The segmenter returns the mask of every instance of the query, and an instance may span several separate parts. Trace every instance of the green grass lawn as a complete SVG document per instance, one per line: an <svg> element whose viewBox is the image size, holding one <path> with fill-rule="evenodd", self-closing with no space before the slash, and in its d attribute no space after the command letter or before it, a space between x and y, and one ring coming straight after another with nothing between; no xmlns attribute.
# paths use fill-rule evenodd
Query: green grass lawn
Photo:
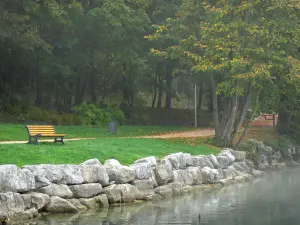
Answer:
<svg viewBox="0 0 300 225"><path fill-rule="evenodd" d="M214 137L188 137L190 138L185 137L183 138L172 138L168 140L174 143L179 143L187 145L194 146L208 145L212 146L216 145L216 142Z"/></svg>
<svg viewBox="0 0 300 225"><path fill-rule="evenodd" d="M216 153L219 151L217 148L203 144L198 146L187 145L182 142L175 143L169 140L144 139L136 138L99 138L101 139L68 142L64 145L57 143L42 143L38 145L18 144L0 145L0 164L15 164L19 166L30 164L40 164L44 163L59 164L64 164L69 163L74 164L78 164L88 159L97 158L102 162L110 158L114 158L125 164L129 164L140 158L150 156L162 157L170 153L179 152L184 152L198 155Z"/></svg>
<svg viewBox="0 0 300 225"><path fill-rule="evenodd" d="M66 138L89 138L93 137L95 138L113 136L107 133L107 127L99 127L77 126L55 126L56 132L61 133L67 134ZM192 128L187 128L175 126L120 126L117 136L123 137L128 136L141 136L145 135L163 133L173 131L177 131L188 130ZM15 124L0 124L0 141L16 141L20 140L20 141L28 139L26 130L25 125Z"/></svg>

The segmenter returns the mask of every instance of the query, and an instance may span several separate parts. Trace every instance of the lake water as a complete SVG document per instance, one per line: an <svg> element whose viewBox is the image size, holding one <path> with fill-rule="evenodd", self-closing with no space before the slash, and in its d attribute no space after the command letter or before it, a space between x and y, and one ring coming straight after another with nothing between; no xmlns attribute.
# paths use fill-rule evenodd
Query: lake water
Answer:
<svg viewBox="0 0 300 225"><path fill-rule="evenodd" d="M197 192L178 198L160 201L153 203L150 202L107 209L98 212L90 211L86 213L74 215L63 215L47 216L36 222L40 225L56 225L60 224L71 225L154 225L164 224L197 225L203 224L216 225L300 225L300 171L293 170L269 175L268 178L245 185L237 185L219 190Z"/></svg>

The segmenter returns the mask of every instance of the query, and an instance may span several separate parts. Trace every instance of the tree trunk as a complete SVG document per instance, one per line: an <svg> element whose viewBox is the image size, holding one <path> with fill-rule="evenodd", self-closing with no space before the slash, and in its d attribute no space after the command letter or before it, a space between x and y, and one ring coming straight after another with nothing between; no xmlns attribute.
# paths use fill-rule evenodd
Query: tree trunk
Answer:
<svg viewBox="0 0 300 225"><path fill-rule="evenodd" d="M168 61L166 64L166 103L165 107L168 109L172 108L171 107L172 93L172 89L171 85L173 72L174 68L174 66L172 62Z"/></svg>
<svg viewBox="0 0 300 225"><path fill-rule="evenodd" d="M227 124L226 124L224 133L225 133L224 141L225 145L223 146L233 147L233 139L234 127L235 123L241 124L236 120L237 118L237 110L239 107L240 101L239 103L240 97L236 92L231 98L231 107L229 117L229 119L224 118L222 119L227 120ZM241 81L237 80L233 88L238 88L240 83L240 82Z"/></svg>
<svg viewBox="0 0 300 225"><path fill-rule="evenodd" d="M5 93L4 90L5 89L5 85L4 78L5 74L6 73L2 72L0 74L0 96Z"/></svg>
<svg viewBox="0 0 300 225"><path fill-rule="evenodd" d="M234 147L234 149L238 149L237 148L245 137L246 137L249 126L253 121L254 119L255 113L257 110L259 106L258 101L259 103L259 99L260 93L257 93L255 97L254 103L252 109L252 113L249 119L248 120L248 121L242 134ZM253 92L252 90L251 92Z"/></svg>
<svg viewBox="0 0 300 225"><path fill-rule="evenodd" d="M236 113L238 106L239 102L239 98L236 93L235 95L228 98L223 97L222 100L223 105L222 112L220 112L220 104L221 100L219 99L218 101L218 95L217 97L216 89L217 85L215 80L214 75L211 76L212 90L213 112L214 121L215 125L216 140L218 144L219 145L223 147L232 147L233 145L232 140L233 142L232 135L234 130L234 126L236 117ZM239 84L239 81L237 81L235 85L236 88Z"/></svg>
<svg viewBox="0 0 300 225"><path fill-rule="evenodd" d="M42 103L42 76L41 78L42 74L40 72L40 62L38 57L37 55L36 68L36 72L35 70L36 74L36 105L40 106Z"/></svg>
<svg viewBox="0 0 300 225"><path fill-rule="evenodd" d="M210 90L209 95L208 99L209 97L209 102L208 111L211 113L213 113L213 103L212 90Z"/></svg>
<svg viewBox="0 0 300 225"><path fill-rule="evenodd" d="M158 70L157 66L158 68L158 64L157 63L156 68L155 80L154 87L154 91L152 103L152 108L156 107L155 106L157 95L158 81L158 75L159 77L158 73L157 69Z"/></svg>
<svg viewBox="0 0 300 225"><path fill-rule="evenodd" d="M292 115L291 114L287 109L281 108L279 111L279 115L278 119L277 128L276 128L278 133L282 135L285 135L289 133L290 131Z"/></svg>
<svg viewBox="0 0 300 225"><path fill-rule="evenodd" d="M241 144L242 140L246 137L250 123L252 122L249 120L245 127L245 128L242 134L234 147L234 149L238 149L236 148Z"/></svg>
<svg viewBox="0 0 300 225"><path fill-rule="evenodd" d="M87 76L80 76L82 75L78 74L77 81L76 89L75 104L79 104L82 103L84 97L85 91L86 93L86 88L88 81L88 80ZM84 80L82 84L82 80L81 78L83 77Z"/></svg>
<svg viewBox="0 0 300 225"><path fill-rule="evenodd" d="M80 96L80 76L78 73L77 77L76 82L75 99L75 105L77 105L81 103Z"/></svg>
<svg viewBox="0 0 300 225"><path fill-rule="evenodd" d="M159 80L158 83L159 81L158 86L158 95L157 108L161 108L162 106L163 89L163 81L162 76L160 73L158 79Z"/></svg>
<svg viewBox="0 0 300 225"><path fill-rule="evenodd" d="M60 102L60 98L58 88L58 84L57 80L54 80L53 83L54 95L55 101L54 99L55 103L55 108L58 110L60 110L60 104L61 106Z"/></svg>
<svg viewBox="0 0 300 225"><path fill-rule="evenodd" d="M198 97L198 101L197 108L199 110L201 110L202 105L203 91L203 82L201 82L200 85Z"/></svg>
<svg viewBox="0 0 300 225"><path fill-rule="evenodd" d="M94 51L92 45L90 48L90 61L91 65L90 70L90 89L91 99L92 103L96 105L97 103L97 82L95 72L95 67L93 58L94 56ZM93 8L94 2L92 1L90 1L90 7Z"/></svg>
<svg viewBox="0 0 300 225"><path fill-rule="evenodd" d="M124 87L122 92L123 96L123 99L129 104L131 104L131 96L130 92L129 92L127 87Z"/></svg>
<svg viewBox="0 0 300 225"><path fill-rule="evenodd" d="M242 105L238 108L240 108L240 110L234 125L233 138L234 139L235 139L237 134L238 134L239 130L242 125L242 124L246 117L248 108L249 108L251 102L252 96L252 84L249 84L248 87L248 89L246 93L245 100L244 100Z"/></svg>
<svg viewBox="0 0 300 225"><path fill-rule="evenodd" d="M216 83L214 75L212 73L211 78L211 80L212 94L211 93L212 98L211 98L213 110L213 114L214 122L216 137L217 140L220 139L221 135L220 125L219 116L218 103L217 96Z"/></svg>
<svg viewBox="0 0 300 225"><path fill-rule="evenodd" d="M83 100L86 92L86 89L88 81L88 77L85 77L85 79L82 86L80 94L80 104Z"/></svg>
<svg viewBox="0 0 300 225"><path fill-rule="evenodd" d="M42 89L41 91L42 87L41 80L37 72L37 78L36 83L37 81L36 86L36 105L40 106L42 103Z"/></svg>
<svg viewBox="0 0 300 225"><path fill-rule="evenodd" d="M127 75L123 75L123 87L122 92L123 98L130 106L131 104L131 100L132 94L130 88L130 81L129 79L131 78L127 77L125 76Z"/></svg>
<svg viewBox="0 0 300 225"><path fill-rule="evenodd" d="M94 71L92 68L91 74L90 85L90 89L91 99L92 103L96 105L97 103L97 98L96 83L97 83L96 80L94 72Z"/></svg>
<svg viewBox="0 0 300 225"><path fill-rule="evenodd" d="M29 87L31 90L32 86L32 71L30 67L29 72Z"/></svg>
<svg viewBox="0 0 300 225"><path fill-rule="evenodd" d="M71 84L66 83L68 90L68 92L64 94L63 100L64 99L67 103L67 104L71 105L73 104L72 101L72 93L73 92L69 91L73 89L73 85Z"/></svg>
<svg viewBox="0 0 300 225"><path fill-rule="evenodd" d="M132 107L136 106L136 92L132 90L131 92L130 101L130 106Z"/></svg>
<svg viewBox="0 0 300 225"><path fill-rule="evenodd" d="M238 104L238 97L236 93L235 95L231 97L230 101L231 103L231 107L229 113L228 118L224 117L221 119L225 121L223 124L226 126L222 127L222 137L221 146L228 147L232 147L233 145L232 140L233 142L232 136L234 129L233 125L234 126Z"/></svg>
<svg viewBox="0 0 300 225"><path fill-rule="evenodd" d="M4 96L8 98L10 97L9 95L10 89L10 85L9 74L11 74L9 70L7 72L6 70L3 74L3 89L2 91Z"/></svg>
<svg viewBox="0 0 300 225"><path fill-rule="evenodd" d="M155 106L157 95L157 88L155 88L154 91L152 103L152 106L150 107L154 108Z"/></svg>

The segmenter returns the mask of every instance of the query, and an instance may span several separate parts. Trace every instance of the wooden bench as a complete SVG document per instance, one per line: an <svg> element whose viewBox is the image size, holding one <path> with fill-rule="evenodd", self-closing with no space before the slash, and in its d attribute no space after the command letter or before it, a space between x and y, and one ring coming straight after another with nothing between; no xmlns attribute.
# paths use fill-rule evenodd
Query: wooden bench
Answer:
<svg viewBox="0 0 300 225"><path fill-rule="evenodd" d="M63 140L66 135L67 134L56 134L54 127L50 125L37 125L39 126L33 125L27 125L26 127L28 134L28 139L29 137L28 144L36 143L34 144L39 144L39 143L38 139L41 137L45 137L49 138L53 137L54 139L54 143L59 142L63 143L64 145L64 141Z"/></svg>

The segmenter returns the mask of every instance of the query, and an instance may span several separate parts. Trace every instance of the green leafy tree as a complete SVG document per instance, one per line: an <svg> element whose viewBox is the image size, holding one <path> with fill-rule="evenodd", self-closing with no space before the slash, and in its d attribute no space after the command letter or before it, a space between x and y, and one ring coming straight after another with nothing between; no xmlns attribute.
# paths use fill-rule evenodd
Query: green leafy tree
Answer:
<svg viewBox="0 0 300 225"><path fill-rule="evenodd" d="M198 72L199 76L209 76L212 93L214 121L217 141L221 146L232 146L242 124L247 114L248 109L252 109L252 119L259 109L259 101L265 97L261 95L267 85L274 87L273 71L279 71L283 70L287 61L287 54L283 49L288 48L287 43L289 39L286 35L290 30L284 32L283 27L290 20L279 21L276 13L283 13L276 6L269 2L256 0L251 1L228 1L216 2L184 1L175 18L166 20L164 24L157 27L156 33L149 38L155 39L172 38L177 42L166 50L155 49L151 52L164 57L170 57L170 51L181 58L183 53L192 60L192 70Z"/></svg>

